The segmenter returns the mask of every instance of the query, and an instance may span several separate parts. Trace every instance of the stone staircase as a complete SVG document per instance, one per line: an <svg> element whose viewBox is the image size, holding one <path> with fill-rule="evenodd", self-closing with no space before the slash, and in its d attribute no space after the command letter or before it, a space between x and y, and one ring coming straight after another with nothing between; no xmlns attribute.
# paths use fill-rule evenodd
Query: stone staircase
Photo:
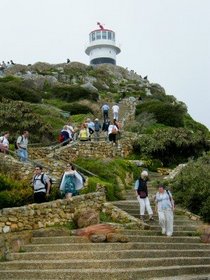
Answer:
<svg viewBox="0 0 210 280"><path fill-rule="evenodd" d="M155 221L149 222L146 230L134 229L124 229L123 232L129 239L129 243L91 243L88 238L82 237L70 236L68 231L47 237L35 232L30 244L22 246L21 252L11 254L12 261L0 262L0 279L17 280L33 280L37 279L44 280L60 279L85 280L89 279L98 280L126 280L155 279L182 280L186 279L197 280L197 279L204 280L210 279L210 245L202 243L196 231L201 222L191 220L178 209L175 211L174 228L174 233L173 237L162 236L160 232L157 216L154 216ZM127 192L127 200L114 202L114 204L135 217L139 217L139 206L134 194L133 190ZM153 195L154 191L150 185L150 194Z"/></svg>

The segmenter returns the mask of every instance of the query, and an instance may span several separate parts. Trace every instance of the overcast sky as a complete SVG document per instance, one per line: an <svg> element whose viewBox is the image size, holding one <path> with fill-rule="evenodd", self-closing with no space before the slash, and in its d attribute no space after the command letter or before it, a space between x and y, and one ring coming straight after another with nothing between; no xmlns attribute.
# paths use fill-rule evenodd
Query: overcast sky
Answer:
<svg viewBox="0 0 210 280"><path fill-rule="evenodd" d="M22 64L32 64L39 61L51 63L58 63L65 62L67 57L71 60L89 64L89 59L84 50L88 43L88 34L97 27L96 22L102 22L105 28L110 29L116 32L117 45L121 47L121 52L117 57L117 64L132 69L142 76L148 75L149 81L161 84L165 89L167 94L173 95L179 100L185 102L192 117L210 128L210 37L210 0L106 0L102 1L90 0L0 0L1 14L0 34L1 38L0 49L0 61L13 59L14 62Z"/></svg>

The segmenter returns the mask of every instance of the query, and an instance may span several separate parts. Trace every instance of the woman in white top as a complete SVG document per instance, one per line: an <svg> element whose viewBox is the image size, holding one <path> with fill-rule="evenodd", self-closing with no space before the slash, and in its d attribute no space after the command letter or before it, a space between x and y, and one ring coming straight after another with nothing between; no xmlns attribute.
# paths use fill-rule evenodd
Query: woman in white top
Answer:
<svg viewBox="0 0 210 280"><path fill-rule="evenodd" d="M82 189L84 185L83 183L82 176L75 170L73 165L70 162L66 167L66 171L63 173L60 186L60 190L61 194L65 195L65 198L71 200L72 196L76 196L78 194L78 190Z"/></svg>
<svg viewBox="0 0 210 280"><path fill-rule="evenodd" d="M9 142L8 140L9 136L9 132L7 132L9 131L5 132L3 136L0 137L0 152L2 152L6 154L7 152L8 154L9 146Z"/></svg>
<svg viewBox="0 0 210 280"><path fill-rule="evenodd" d="M158 186L158 191L155 196L155 201L157 205L157 210L158 214L159 222L160 225L162 230L162 234L166 234L168 236L172 236L173 232L173 217L174 203L171 192L165 189L165 187L161 184L159 185Z"/></svg>

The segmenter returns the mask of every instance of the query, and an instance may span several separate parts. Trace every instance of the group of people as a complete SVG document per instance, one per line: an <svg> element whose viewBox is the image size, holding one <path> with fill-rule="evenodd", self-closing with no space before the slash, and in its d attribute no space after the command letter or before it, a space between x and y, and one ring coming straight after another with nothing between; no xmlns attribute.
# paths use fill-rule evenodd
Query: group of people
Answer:
<svg viewBox="0 0 210 280"><path fill-rule="evenodd" d="M24 162L28 160L28 143L29 133L26 129L25 131L23 131L22 135L18 136L18 137L15 143L15 148L18 156L20 160ZM7 154L9 153L9 138L10 134L9 131L5 131L7 132L4 132L3 136L0 137L0 152Z"/></svg>
<svg viewBox="0 0 210 280"><path fill-rule="evenodd" d="M75 169L72 163L68 163L66 166L66 169L62 175L59 188L60 190L61 196L64 197L69 200L72 200L72 197L78 195L80 190L84 187L84 183L83 176L77 171ZM36 165L32 182L34 193L34 202L37 203L42 203L47 201L50 194L51 186L52 182L49 177L48 175L43 172L43 167L40 165Z"/></svg>
<svg viewBox="0 0 210 280"><path fill-rule="evenodd" d="M0 70L2 70L2 71L6 69L7 68L11 67L11 66L16 64L12 61L14 60L11 60L6 63L5 61L2 61L2 63L0 63Z"/></svg>
<svg viewBox="0 0 210 280"><path fill-rule="evenodd" d="M162 184L158 184L158 190L154 197L154 200L156 204L156 209L154 210L158 213L159 225L160 225L162 234L166 235L169 237L173 235L173 219L174 201L171 192L165 188L166 187ZM151 207L148 195L148 189L147 185L148 179L148 172L145 170L143 170L140 177L135 183L134 187L138 202L139 202L140 208L140 217L144 222L145 214L145 210L146 210L149 216L149 220L153 221L154 220L153 215L153 211Z"/></svg>
<svg viewBox="0 0 210 280"><path fill-rule="evenodd" d="M72 124L68 124L64 126L60 132L59 137L59 142L64 144L61 145L66 145L70 142L76 140L85 141L89 141L93 139L96 141L99 141L101 136L101 132L104 132L104 136L101 137L106 141L110 141L116 144L117 138L118 135L119 137L121 125L119 121L118 122L119 116L119 106L116 104L112 106L113 116L113 121L110 121L109 116L109 112L110 108L108 104L105 104L101 107L102 111L103 123L101 124L98 118L94 118L96 119L94 121L89 118L87 118L85 122L81 124L82 125L78 128L74 128Z"/></svg>

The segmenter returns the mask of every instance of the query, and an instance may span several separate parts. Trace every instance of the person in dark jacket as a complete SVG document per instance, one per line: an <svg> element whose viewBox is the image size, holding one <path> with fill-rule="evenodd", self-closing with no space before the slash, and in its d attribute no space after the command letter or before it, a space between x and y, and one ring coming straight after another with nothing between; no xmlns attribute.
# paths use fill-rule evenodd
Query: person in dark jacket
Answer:
<svg viewBox="0 0 210 280"><path fill-rule="evenodd" d="M137 199L139 203L140 207L140 217L143 221L144 220L145 210L148 212L149 218L151 220L153 220L153 213L148 196L148 190L147 186L148 176L148 172L145 170L141 172L141 175L139 179L137 180L136 180L134 188L136 193Z"/></svg>

